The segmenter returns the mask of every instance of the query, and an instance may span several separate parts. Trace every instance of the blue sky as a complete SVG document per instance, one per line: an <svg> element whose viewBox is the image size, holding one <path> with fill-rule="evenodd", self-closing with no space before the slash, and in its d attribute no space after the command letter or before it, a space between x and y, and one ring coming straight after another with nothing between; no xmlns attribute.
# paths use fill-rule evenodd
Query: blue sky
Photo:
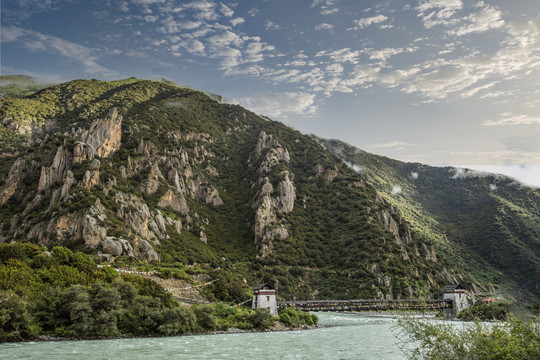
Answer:
<svg viewBox="0 0 540 360"><path fill-rule="evenodd" d="M245 0L233 1L195 0L3 0L2 4L1 73L34 75L46 81L57 82L80 78L116 79L134 76L152 79L160 77L224 96L229 102L238 103L256 112L281 121L303 132L343 140L367 151L402 160L437 165L470 166L513 175L528 183L540 183L540 0L506 1L428 0L406 1L322 0Z"/></svg>

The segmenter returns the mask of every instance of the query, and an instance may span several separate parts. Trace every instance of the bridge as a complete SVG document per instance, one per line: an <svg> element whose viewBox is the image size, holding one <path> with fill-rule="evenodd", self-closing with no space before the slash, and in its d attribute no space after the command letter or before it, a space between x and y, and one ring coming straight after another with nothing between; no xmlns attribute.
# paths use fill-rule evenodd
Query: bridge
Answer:
<svg viewBox="0 0 540 360"><path fill-rule="evenodd" d="M356 299L354 300L321 300L299 301L280 301L276 303L279 310L290 308L300 311L312 311L316 312L321 311L375 311L398 310L409 310L424 311L429 310L452 309L452 300L433 300L403 299L395 300L371 299Z"/></svg>
<svg viewBox="0 0 540 360"><path fill-rule="evenodd" d="M469 295L468 291L459 288L459 284L450 284L443 289L444 299L365 299L343 300L315 300L293 301L276 301L276 290L270 288L267 283L254 286L254 296L252 302L252 309L265 308L273 315L277 315L279 310L291 308L300 311L311 311L315 312L324 311L377 311L400 310L425 311L444 310L448 317L452 317L464 309L469 307L470 303L468 299Z"/></svg>

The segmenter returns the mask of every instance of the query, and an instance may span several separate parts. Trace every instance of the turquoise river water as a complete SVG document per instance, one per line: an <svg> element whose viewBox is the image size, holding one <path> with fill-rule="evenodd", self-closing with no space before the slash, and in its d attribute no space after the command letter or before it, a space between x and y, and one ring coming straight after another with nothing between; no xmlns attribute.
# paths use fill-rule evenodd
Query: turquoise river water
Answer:
<svg viewBox="0 0 540 360"><path fill-rule="evenodd" d="M243 333L153 338L141 338L127 339L18 343L0 344L0 359L109 359L113 360L154 359L338 359L388 359L397 360L405 358L398 344L398 329L394 318L382 316L368 316L357 314L333 313L318 313L322 327L310 330L255 333Z"/></svg>

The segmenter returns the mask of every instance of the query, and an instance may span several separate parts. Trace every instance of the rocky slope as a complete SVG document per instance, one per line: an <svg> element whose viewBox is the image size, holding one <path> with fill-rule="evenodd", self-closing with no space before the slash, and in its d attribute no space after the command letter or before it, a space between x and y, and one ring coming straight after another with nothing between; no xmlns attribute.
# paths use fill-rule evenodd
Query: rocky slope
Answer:
<svg viewBox="0 0 540 360"><path fill-rule="evenodd" d="M317 139L323 146L339 157L379 191L382 197L402 213L415 230L434 240L434 247L438 253L456 263L478 283L492 283L502 286L498 289L506 296L534 299L540 296L540 190L524 186L505 176L449 167L433 167L416 163L406 163L368 153L337 140Z"/></svg>
<svg viewBox="0 0 540 360"><path fill-rule="evenodd" d="M89 253L104 262L131 256L142 261L206 263L240 273L252 283L262 281L275 283L284 298L347 298L435 296L445 283L459 281L470 286L487 285L480 280L476 282L458 267L459 263L440 255L436 242L414 229L395 207L358 174L312 139L279 123L264 119L238 106L219 103L202 93L164 83L129 79L125 81L106 82L78 80L44 89L27 97L6 97L0 101L0 168L5 175L0 182L0 242L29 241L45 246L60 244Z"/></svg>

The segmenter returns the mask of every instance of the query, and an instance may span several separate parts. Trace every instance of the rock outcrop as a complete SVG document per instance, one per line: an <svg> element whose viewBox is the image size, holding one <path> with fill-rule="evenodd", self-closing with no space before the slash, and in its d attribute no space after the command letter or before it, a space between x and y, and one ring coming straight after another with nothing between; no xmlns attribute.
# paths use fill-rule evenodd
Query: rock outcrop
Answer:
<svg viewBox="0 0 540 360"><path fill-rule="evenodd" d="M86 171L84 175L82 180L82 184L85 188L89 189L100 182L100 162L98 159L94 159L91 164L90 169Z"/></svg>
<svg viewBox="0 0 540 360"><path fill-rule="evenodd" d="M151 166L149 174L145 184L144 183L143 189L146 193L150 194L154 194L158 189L159 185L159 180L164 177L163 176L161 172L157 163L153 162Z"/></svg>
<svg viewBox="0 0 540 360"><path fill-rule="evenodd" d="M177 194L170 188L161 198L159 202L158 201L158 206L162 208L170 207L170 208L183 214L188 214L189 208L185 199L181 194Z"/></svg>
<svg viewBox="0 0 540 360"><path fill-rule="evenodd" d="M11 167L7 176L7 179L3 186L0 189L0 206L2 206L15 192L20 183L23 179L27 165L27 161L23 158L18 158Z"/></svg>
<svg viewBox="0 0 540 360"><path fill-rule="evenodd" d="M106 238L107 234L106 229L102 227L97 224L97 220L93 217L87 214L82 221L82 237L84 241L86 247L91 248L95 248Z"/></svg>
<svg viewBox="0 0 540 360"><path fill-rule="evenodd" d="M149 224L152 217L147 204L141 199L133 195L126 194L121 192L116 192L114 200L119 207L116 213L118 217L125 221L128 228L143 238L151 239L155 239L156 237L155 233L149 229ZM133 235L129 231L127 235Z"/></svg>
<svg viewBox="0 0 540 360"><path fill-rule="evenodd" d="M41 171L40 178L38 184L38 191L44 191L48 189L57 182L63 182L64 176L66 175L66 171L71 167L71 160L70 156L66 150L61 146L57 150L56 154L53 161L52 165L49 167L42 166Z"/></svg>
<svg viewBox="0 0 540 360"><path fill-rule="evenodd" d="M261 131L260 133L254 150L248 161L248 165L255 159L260 158L264 151L267 150L259 167L259 173L268 173L273 167L281 162L289 163L290 159L288 150L283 147L278 141L274 139L272 135L267 135L265 131Z"/></svg>
<svg viewBox="0 0 540 360"><path fill-rule="evenodd" d="M285 171L283 174L284 179L280 182L278 187L279 195L276 200L277 200L276 205L279 211L283 213L289 213L294 209L294 205L296 197L296 191L294 186L292 182L289 177L289 172Z"/></svg>
<svg viewBox="0 0 540 360"><path fill-rule="evenodd" d="M78 164L83 162L86 160L93 160L94 156L94 151L90 145L86 144L87 143L78 142L75 146L73 150L73 164Z"/></svg>
<svg viewBox="0 0 540 360"><path fill-rule="evenodd" d="M81 141L91 147L94 156L107 157L119 149L121 144L121 134L122 116L119 116L116 108L112 108L104 119L97 119L93 121L89 129L89 130L83 132L80 137Z"/></svg>
<svg viewBox="0 0 540 360"><path fill-rule="evenodd" d="M261 131L254 150L251 154L248 160L248 166L252 166L255 162L260 161L260 165L258 168L259 178L257 184L263 184L257 194L252 207L255 211L254 228L254 239L256 247L259 251L262 257L266 257L272 253L273 249L273 242L276 240L283 240L289 237L286 223L282 220L278 220L277 212L285 214L293 211L296 197L296 190L291 179L295 175L288 171L283 171L280 175L281 179L277 187L277 194L274 195L274 188L268 177L262 175L270 172L275 166L281 162L290 163L289 151L270 135L268 135L263 131Z"/></svg>

